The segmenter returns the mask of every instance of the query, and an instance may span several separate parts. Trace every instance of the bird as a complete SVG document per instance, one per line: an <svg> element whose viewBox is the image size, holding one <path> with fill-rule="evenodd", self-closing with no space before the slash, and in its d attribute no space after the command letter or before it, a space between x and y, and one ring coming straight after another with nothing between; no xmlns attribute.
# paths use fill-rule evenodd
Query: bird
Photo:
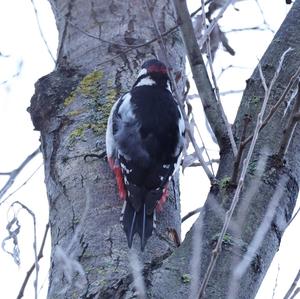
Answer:
<svg viewBox="0 0 300 299"><path fill-rule="evenodd" d="M141 248L143 252L146 244L156 226L156 211L161 211L162 207L168 196L168 184L174 174L179 167L184 141L185 127L183 117L179 106L172 94L171 84L166 65L157 59L151 59L144 62L136 80L131 89L120 97L114 104L110 112L107 124L106 137L106 151L109 165L115 175L120 199L124 201L120 219L127 238L128 248L132 248L133 238L136 233L141 237Z"/></svg>

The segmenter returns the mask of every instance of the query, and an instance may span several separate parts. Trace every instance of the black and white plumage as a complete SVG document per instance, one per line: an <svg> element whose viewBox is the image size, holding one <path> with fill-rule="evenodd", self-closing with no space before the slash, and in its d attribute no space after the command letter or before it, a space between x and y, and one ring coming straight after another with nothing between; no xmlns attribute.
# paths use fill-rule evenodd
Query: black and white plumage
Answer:
<svg viewBox="0 0 300 299"><path fill-rule="evenodd" d="M160 61L153 59L145 62L131 91L121 96L112 108L108 121L106 136L106 146L109 163L116 176L120 198L125 200L121 219L127 238L129 247L131 247L134 235L138 233L141 239L141 248L144 249L147 240L151 235L155 224L153 220L155 216L155 210L160 210L167 196L167 186L178 164L184 141L184 122L178 105L172 95L166 66Z"/></svg>

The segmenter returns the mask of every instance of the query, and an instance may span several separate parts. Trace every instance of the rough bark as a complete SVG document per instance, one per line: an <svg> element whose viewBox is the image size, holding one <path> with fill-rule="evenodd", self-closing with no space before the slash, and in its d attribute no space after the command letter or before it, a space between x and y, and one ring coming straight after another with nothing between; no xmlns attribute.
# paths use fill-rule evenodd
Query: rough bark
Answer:
<svg viewBox="0 0 300 299"><path fill-rule="evenodd" d="M104 152L104 134L108 113L116 97L129 88L136 76L137 68L145 58L154 54L156 46L152 44L123 54L128 49L123 45L135 45L153 38L153 26L141 1L76 1L51 0L59 32L58 66L56 70L38 81L30 109L35 128L41 131L42 148L45 162L45 178L49 200L52 243L52 258L48 298L132 298L134 291L128 267L128 251L125 238L119 223L121 204L117 199L115 182L105 159L83 159L85 154ZM283 117L284 104L270 121L262 131L253 156L252 165L254 169L260 156L264 156L263 148L268 147L267 165L255 192L249 201L247 212L241 220L238 212L234 217L240 228L239 233L231 227L205 294L205 298L226 298L230 286L232 270L244 253L266 213L267 206L278 184L283 184L283 192L271 226L266 235L248 270L239 282L236 298L253 298L280 243L280 239L293 210L298 192L300 165L299 149L300 145L299 129L295 130L294 139L283 162L276 158L283 128L289 114ZM211 252L223 223L224 211L229 207L235 187L226 184L233 171L233 155L229 146L221 147L221 161L217 177L220 183L212 186L202 213L190 232L181 246L174 251L175 243L171 237L173 230L180 232L179 206L177 188L172 194L163 213L159 216L158 233L148 242L146 252L139 257L145 262L144 275L149 298L186 298L190 293L191 258L193 251L193 239L201 246L201 263L198 268L200 276L195 284L200 285L211 257ZM300 64L300 1L297 0L263 58L261 64L268 83L282 54L290 45L295 50L288 55L270 98L268 107L275 103L292 75ZM236 141L240 143L244 114L252 115L252 121L247 131L250 135L254 125L264 92L256 69L248 82L234 126ZM183 45L177 33L167 37L167 46L175 73L183 71ZM155 2L155 14L162 32L174 25L176 19L169 0ZM256 178L249 170L240 202L245 202L247 192ZM71 261L79 261L86 275L81 274ZM82 32L86 32L103 40L93 38ZM71 281L68 276L71 267ZM61 254L60 247L66 256Z"/></svg>
<svg viewBox="0 0 300 299"><path fill-rule="evenodd" d="M84 160L85 154L102 154L105 150L104 136L108 114L115 100L133 84L142 63L145 59L153 58L159 51L156 43L135 49L130 48L154 38L153 27L147 10L140 1L72 1L50 1L55 16L59 33L58 61L56 70L39 80L29 110L36 130L41 131L41 143L45 166L45 180L49 202L52 246L50 278L48 298L117 298L134 293L129 267L127 242L119 221L122 204L118 199L115 181L105 158L100 159L88 157ZM180 235L180 207L178 187L178 180L175 180L164 211L158 215L158 229L148 242L145 252L140 257L148 269L172 253L177 244L176 234ZM178 33L172 33L165 39L170 61L182 87L184 75L184 51ZM155 4L153 12L162 32L174 26L176 19L170 2L166 0ZM138 237L134 245L140 249Z"/></svg>
<svg viewBox="0 0 300 299"><path fill-rule="evenodd" d="M294 137L284 161L278 160L276 156L278 152L284 126L291 112L284 116L285 102L276 113L261 133L254 151L251 164L253 169L249 169L241 197L239 206L233 220L237 223L239 231L232 224L223 242L223 249L218 259L205 293L202 298L227 298L232 281L232 272L245 253L260 224L265 217L267 208L277 186L281 183L283 190L274 217L260 247L245 273L238 282L235 292L235 298L254 298L270 264L279 247L281 238L287 224L291 217L299 190L300 158L298 154L300 146L300 132L299 127L295 130ZM196 223L187 235L182 245L165 261L163 266L152 273L152 279L153 287L151 293L153 298L181 298L190 293L190 284L183 279L186 275L191 273L190 259L193 253L193 236L200 245L201 261L198 270L200 274L196 284L200 287L214 248L216 239L222 228L224 217L224 213L229 207L236 187L226 183L231 176L233 169L233 161L232 152L227 148L221 148L220 164L217 176L220 183L212 187L204 207ZM295 49L288 54L278 79L271 94L267 111L274 105L300 64L300 1L296 1L293 7L263 57L261 63L264 75L268 84L274 74L281 56L288 47ZM247 132L247 136L251 134L264 97L264 91L257 68L248 81L234 125L236 139L239 144L243 128L245 115L250 115L252 120ZM259 182L253 174L260 158L265 156L267 160L266 166ZM239 214L246 200L248 205L246 213ZM250 188L254 189L250 197L247 194Z"/></svg>

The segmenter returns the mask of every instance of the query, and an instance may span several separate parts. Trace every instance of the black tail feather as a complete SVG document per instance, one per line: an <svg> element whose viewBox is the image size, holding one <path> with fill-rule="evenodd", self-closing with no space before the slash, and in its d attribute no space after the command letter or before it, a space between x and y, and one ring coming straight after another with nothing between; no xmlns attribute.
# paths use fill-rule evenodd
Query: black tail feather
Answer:
<svg viewBox="0 0 300 299"><path fill-rule="evenodd" d="M144 203L142 208L137 212L128 201L124 204L126 204L123 215L122 215L121 219L123 226L127 239L129 248L133 247L132 246L133 238L137 232L141 239L141 250L143 251L145 247L147 241L152 234L153 228L154 227L153 220L153 214L149 215L146 212L146 206Z"/></svg>
<svg viewBox="0 0 300 299"><path fill-rule="evenodd" d="M141 249L143 252L147 239L145 239L145 231L147 223L146 206L144 202L142 210L142 233L140 237L141 237ZM152 232L151 233L152 235Z"/></svg>

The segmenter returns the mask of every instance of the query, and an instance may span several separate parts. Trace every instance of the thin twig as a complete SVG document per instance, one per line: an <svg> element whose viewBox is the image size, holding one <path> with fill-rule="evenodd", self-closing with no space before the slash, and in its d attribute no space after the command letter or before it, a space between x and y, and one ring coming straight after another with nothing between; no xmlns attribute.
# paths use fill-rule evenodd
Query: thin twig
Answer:
<svg viewBox="0 0 300 299"><path fill-rule="evenodd" d="M220 91L220 96L225 96L229 95L242 93L244 90L245 89L242 89L238 90L229 90L221 92Z"/></svg>
<svg viewBox="0 0 300 299"><path fill-rule="evenodd" d="M4 85L8 83L11 80L18 77L21 73L23 65L23 61L21 61L18 63L17 70L10 78L9 78L1 82L0 81L0 85Z"/></svg>
<svg viewBox="0 0 300 299"><path fill-rule="evenodd" d="M228 123L226 116L225 119L221 111L220 103L217 99L213 91L209 78L195 34L186 4L186 1L172 0L178 17L181 23L180 27L183 40L185 44L186 50L197 89L200 96L205 113L207 117L220 146L221 148L225 139L233 140L228 135L233 135L231 129L228 131L229 126L225 125ZM215 20L213 20L206 31L202 39L202 43L206 40L215 25Z"/></svg>
<svg viewBox="0 0 300 299"><path fill-rule="evenodd" d="M241 136L241 141L238 150L237 155L234 162L233 171L231 179L231 183L235 185L237 181L239 172L240 165L242 158L243 151L245 146L244 143L248 126L251 120L251 119L250 115L246 114L244 117L244 121L243 130Z"/></svg>
<svg viewBox="0 0 300 299"><path fill-rule="evenodd" d="M218 22L222 17L227 8L236 0L227 0L227 2L223 5L218 14L210 23L208 27L205 31L199 42L199 48L201 49L207 40L214 28L217 24Z"/></svg>
<svg viewBox="0 0 300 299"><path fill-rule="evenodd" d="M232 69L242 69L246 70L250 68L249 67L239 66L234 65L230 64L231 65L227 65L227 66L222 68L218 76L217 75L217 79L218 81L221 77L227 70Z"/></svg>
<svg viewBox="0 0 300 299"><path fill-rule="evenodd" d="M248 246L247 251L243 257L240 263L235 267L233 275L236 282L238 282L244 274L262 243L266 234L270 228L273 219L278 205L284 191L284 186L286 185L287 179L281 179L278 184L275 191L266 210L266 213L251 242Z"/></svg>
<svg viewBox="0 0 300 299"><path fill-rule="evenodd" d="M264 119L260 128L261 131L263 129L270 120L284 99L289 90L293 85L295 81L294 80L298 77L300 70L300 68L299 68L289 82L289 83L285 90L278 101L277 101L275 105L271 107L269 113ZM245 132L246 126L246 122L244 125L244 132L241 141L239 145L238 153L234 164L234 168L232 178L232 182L234 183L236 181L241 160L243 152L248 142L252 140L253 136L253 134L245 138L244 134L246 131ZM278 76L284 59L286 54L293 49L290 48L284 52L280 59L279 65L274 75L270 84L270 88L274 84ZM271 89L267 87L265 81L263 81L263 84L265 91L267 90L271 91ZM259 71L261 76L262 76L262 72L260 67L259 66Z"/></svg>
<svg viewBox="0 0 300 299"><path fill-rule="evenodd" d="M277 273L274 286L273 288L272 299L274 299L276 294L276 291L278 286L278 282L280 270L280 264L278 263L277 269Z"/></svg>
<svg viewBox="0 0 300 299"><path fill-rule="evenodd" d="M2 189L0 191L0 200L8 190L13 184L15 180L18 175L27 164L40 152L40 148L37 148L34 152L29 155L21 164L19 167L14 170L10 172L8 181L6 183ZM7 171L6 174L7 175L8 175Z"/></svg>
<svg viewBox="0 0 300 299"><path fill-rule="evenodd" d="M31 0L31 1L34 11L37 23L40 34L41 37L45 45L48 52L54 63L56 63L56 61L50 49L46 39L43 33L39 19L38 12L36 6L34 2L34 0Z"/></svg>
<svg viewBox="0 0 300 299"><path fill-rule="evenodd" d="M289 299L290 297L290 296L296 287L298 283L298 282L300 279L300 270L299 270L296 276L289 289L283 298L284 299Z"/></svg>
<svg viewBox="0 0 300 299"><path fill-rule="evenodd" d="M247 31L257 30L264 31L265 31L265 28L263 28L260 26L254 26L252 27L236 28L231 29L227 31L224 31L224 32L226 35L232 33Z"/></svg>
<svg viewBox="0 0 300 299"><path fill-rule="evenodd" d="M296 296L300 291L300 287L296 288L296 289L290 298L290 299L294 299Z"/></svg>
<svg viewBox="0 0 300 299"><path fill-rule="evenodd" d="M206 162L207 165L210 165L214 163L218 164L220 163L220 159L211 159L211 160ZM193 162L195 163L193 163L187 167L197 167L202 166L201 163Z"/></svg>
<svg viewBox="0 0 300 299"><path fill-rule="evenodd" d="M192 111L191 115L192 113L192 119L194 123L194 125L198 134L199 137L202 144L202 146L206 155L208 159L208 162L205 162L205 164L210 166L211 167L211 171L214 177L215 175L213 167L213 163L208 152L207 148L203 139L201 133L197 124L195 121L194 116Z"/></svg>
<svg viewBox="0 0 300 299"><path fill-rule="evenodd" d="M12 207L16 204L18 204L19 205L31 215L33 220L34 234L33 248L34 250L34 257L35 263L34 261L35 277L34 285L35 295L35 299L37 299L38 295L37 296L38 282L38 277L39 271L38 260L37 245L37 241L36 222L36 218L34 212L25 205L19 201L16 201L12 203L11 206Z"/></svg>
<svg viewBox="0 0 300 299"><path fill-rule="evenodd" d="M287 224L287 227L290 225L299 213L300 211L300 206L294 214L292 218L291 218Z"/></svg>
<svg viewBox="0 0 300 299"><path fill-rule="evenodd" d="M84 278L86 286L88 282L86 274L82 266L75 256L77 253L74 249L74 245L79 244L80 234L84 234L85 224L90 206L91 196L89 186L85 186L86 200L84 208L80 216L80 220L75 229L72 238L65 249L61 245L56 244L54 251L54 261L60 265L61 272L63 277L67 280L68 284L66 284L65 288L61 290L61 294L65 295L68 290L72 287L72 283L74 279ZM77 287L83 288L83 282L81 282L76 284Z"/></svg>
<svg viewBox="0 0 300 299"><path fill-rule="evenodd" d="M261 128L261 130L268 124L270 120L284 100L290 90L294 85L297 80L298 80L298 76L300 75L300 67L299 67L291 78L282 94L277 102L271 107L269 112L268 114L264 119ZM245 145L252 140L253 136L253 134L251 135L245 139L244 143Z"/></svg>
<svg viewBox="0 0 300 299"><path fill-rule="evenodd" d="M280 141L280 147L278 155L281 158L283 158L287 151L290 143L293 136L294 131L296 127L296 125L298 121L298 115L300 108L300 81L298 84L298 90L297 95L293 109L293 110L283 131L281 143Z"/></svg>
<svg viewBox="0 0 300 299"><path fill-rule="evenodd" d="M263 24L265 25L268 30L269 30L274 34L275 32L271 27L267 21L266 21L263 10L260 5L258 1L259 0L255 0L255 1L257 5L263 20Z"/></svg>
<svg viewBox="0 0 300 299"><path fill-rule="evenodd" d="M217 260L222 248L222 244L225 234L226 233L234 211L237 204L239 200L241 191L243 187L247 171L254 149L254 147L258 138L259 132L262 125L262 120L266 109L267 103L270 97L270 93L277 78L281 69L285 55L290 51L290 48L284 52L281 57L277 68L269 86L268 87L262 72L260 63L258 66L259 72L261 76L262 83L265 90L265 94L261 110L258 115L256 125L254 131L252 140L246 157L243 162L243 165L239 181L230 207L225 216L225 220L219 237L217 243L215 247L212 251L211 259L206 272L202 283L199 290L197 298L202 298L204 294L205 290L214 268Z"/></svg>
<svg viewBox="0 0 300 299"><path fill-rule="evenodd" d="M225 123L229 138L234 156L238 155L237 154L237 148L233 135L231 128L231 126L227 120L226 113L225 115L224 109L222 105L220 95L218 86L213 67L213 62L211 50L210 45L210 38L208 34L208 39L206 43L207 47L208 58L208 62L210 69L213 82L215 95L220 105L220 109L221 115L224 120L226 120Z"/></svg>
<svg viewBox="0 0 300 299"><path fill-rule="evenodd" d="M21 287L17 297L16 299L20 299L24 296L24 292L30 277L35 268L35 263L33 263L33 264L27 272L27 273ZM39 262L42 257L43 259L43 252L49 228L49 223L47 223L42 241L39 252L37 258L37 259Z"/></svg>
<svg viewBox="0 0 300 299"><path fill-rule="evenodd" d="M0 202L0 206L4 203L17 192L28 183L31 178L36 174L41 167L42 167L43 163L41 163L32 173L23 183L7 196Z"/></svg>
<svg viewBox="0 0 300 299"><path fill-rule="evenodd" d="M181 220L181 224L182 223L188 219L189 218L196 214L201 212L202 208L203 207L201 207L196 209L192 211L191 211L184 216Z"/></svg>

